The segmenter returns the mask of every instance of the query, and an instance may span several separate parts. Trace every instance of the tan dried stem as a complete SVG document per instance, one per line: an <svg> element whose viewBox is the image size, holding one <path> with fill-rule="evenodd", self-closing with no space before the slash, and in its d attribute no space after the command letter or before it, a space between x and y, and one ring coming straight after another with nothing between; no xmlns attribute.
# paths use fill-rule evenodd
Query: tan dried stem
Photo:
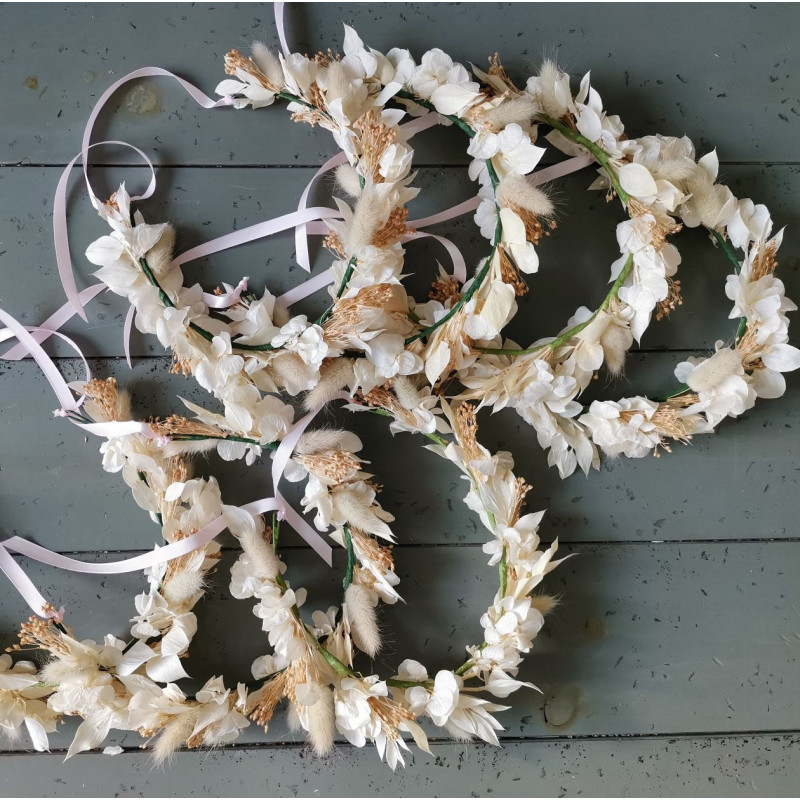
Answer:
<svg viewBox="0 0 800 800"><path fill-rule="evenodd" d="M396 740L400 737L399 728L400 723L414 720L413 714L407 709L395 701L385 697L369 696L367 701L373 712L380 722L382 730L388 739Z"/></svg>
<svg viewBox="0 0 800 800"><path fill-rule="evenodd" d="M432 282L428 295L429 299L437 301L444 305L451 299L454 303L460 296L460 289L458 281L454 278L450 276L445 275L439 277Z"/></svg>
<svg viewBox="0 0 800 800"><path fill-rule="evenodd" d="M516 266L506 252L506 250L501 244L498 248L500 263L500 276L503 282L513 287L516 296L523 296L528 292L530 287L527 283L521 276Z"/></svg>
<svg viewBox="0 0 800 800"><path fill-rule="evenodd" d="M192 420L178 415L171 415L163 420L157 418L151 419L149 423L155 434L172 438L187 435L194 436L203 436L215 438L227 438L228 433L220 428L196 420Z"/></svg>
<svg viewBox="0 0 800 800"><path fill-rule="evenodd" d="M486 457L477 440L478 425L477 420L476 404L465 402L458 407L455 417L455 433L459 443L464 450L467 462Z"/></svg>
<svg viewBox="0 0 800 800"><path fill-rule="evenodd" d="M26 647L30 647L64 655L70 652L63 640L61 632L56 629L52 618L43 619L32 615L27 621L23 622L17 635L20 642L6 649L10 651L18 651ZM44 613L53 613L56 609L50 604L46 604L43 610Z"/></svg>
<svg viewBox="0 0 800 800"><path fill-rule="evenodd" d="M315 82L310 85L306 98L312 107L304 106L297 107L291 116L292 121L304 122L312 126L318 125L322 122L329 120L329 118L324 110L326 106L324 94L318 85Z"/></svg>
<svg viewBox="0 0 800 800"><path fill-rule="evenodd" d="M492 76L497 77L507 85L508 89L515 93L519 94L519 91L510 78L501 63L499 53L495 52L493 56L489 58L489 63L488 74Z"/></svg>
<svg viewBox="0 0 800 800"><path fill-rule="evenodd" d="M371 242L376 248L387 248L399 241L405 235L409 233L414 233L415 229L406 227L406 222L409 212L408 208L404 207L397 207L392 210L383 226L374 233Z"/></svg>
<svg viewBox="0 0 800 800"><path fill-rule="evenodd" d="M654 450L654 457L660 457L659 446L668 453L672 452L671 446L667 443L667 439L687 444L692 440L691 420L683 416L683 411L688 407L696 403L699 399L697 394L689 393L672 398L660 403L650 420L661 437L659 444ZM620 419L628 421L634 416L641 413L634 410L620 412Z"/></svg>
<svg viewBox="0 0 800 800"><path fill-rule="evenodd" d="M521 220L525 228L526 235L526 239L533 244L537 246L543 237L550 236L552 231L557 228L557 222L554 220L550 220L545 223L529 209L523 207L513 203L507 203L505 206L515 213Z"/></svg>
<svg viewBox="0 0 800 800"><path fill-rule="evenodd" d="M350 534L355 546L363 555L364 559L376 565L382 572L393 571L395 566L392 553L392 545L382 546L375 540L356 528L350 527Z"/></svg>
<svg viewBox="0 0 800 800"><path fill-rule="evenodd" d="M288 675L286 669L269 680L258 690L250 695L248 702L247 713L250 719L266 731L277 706L285 698Z"/></svg>
<svg viewBox="0 0 800 800"><path fill-rule="evenodd" d="M224 60L226 74L232 75L236 75L237 70L241 70L255 78L266 90L276 93L280 92L280 87L275 86L263 72L258 67L252 58L244 56L237 50L233 49L226 54Z"/></svg>
<svg viewBox="0 0 800 800"><path fill-rule="evenodd" d="M519 519L525 503L526 495L532 490L532 486L527 483L522 477L516 477L514 483L514 502L512 508L511 520L510 525L514 525Z"/></svg>
<svg viewBox="0 0 800 800"><path fill-rule="evenodd" d="M416 421L412 412L402 406L394 393L389 389L390 383L380 387L376 387L367 393L357 392L354 398L355 401L373 408L380 408L393 414L396 418L416 427Z"/></svg>
<svg viewBox="0 0 800 800"><path fill-rule="evenodd" d="M736 349L741 355L743 364L746 369L752 371L766 368L761 357L765 351L764 344L758 341L759 325L747 325L745 331L736 344Z"/></svg>
<svg viewBox="0 0 800 800"><path fill-rule="evenodd" d="M651 242L656 251L660 251L663 247L666 241L666 237L677 233L683 228L682 224L675 222L672 218L665 214L657 214L651 208L635 198L631 197L628 202L628 212L632 218L636 218L646 215L650 215L654 218L655 223L651 228Z"/></svg>
<svg viewBox="0 0 800 800"><path fill-rule="evenodd" d="M371 109L357 119L353 126L358 135L361 151L359 162L362 174L366 177L371 177L374 183L384 183L384 178L380 173L380 161L387 148L396 142L397 129L389 127L382 122L380 113L375 109Z"/></svg>
<svg viewBox="0 0 800 800"><path fill-rule="evenodd" d="M129 419L130 406L127 394L119 392L116 378L109 378L104 380L93 379L85 384L84 393L93 403L99 415L108 421L116 421Z"/></svg>
<svg viewBox="0 0 800 800"><path fill-rule="evenodd" d="M360 461L349 451L327 451L309 455L295 455L294 460L303 466L310 472L332 484L336 485L353 478L360 468Z"/></svg>
<svg viewBox="0 0 800 800"><path fill-rule="evenodd" d="M667 297L658 303L656 309L656 320L659 321L669 316L673 310L684 303L681 295L681 287L680 280L675 280L667 276L668 293Z"/></svg>
<svg viewBox="0 0 800 800"><path fill-rule="evenodd" d="M346 336L356 330L362 319L363 312L368 308L385 308L391 304L395 296L396 288L390 284L376 284L361 289L355 296L336 300L330 317L324 326L326 338L334 340Z"/></svg>
<svg viewBox="0 0 800 800"><path fill-rule="evenodd" d="M749 281L754 282L765 276L773 274L778 266L777 255L777 250L778 244L774 241L770 241L760 249L753 261L750 272Z"/></svg>

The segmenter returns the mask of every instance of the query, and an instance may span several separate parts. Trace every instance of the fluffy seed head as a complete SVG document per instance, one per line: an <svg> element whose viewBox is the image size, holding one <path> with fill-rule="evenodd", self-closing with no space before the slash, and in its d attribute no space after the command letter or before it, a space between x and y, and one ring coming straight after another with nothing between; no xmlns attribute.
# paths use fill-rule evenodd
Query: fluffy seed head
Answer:
<svg viewBox="0 0 800 800"><path fill-rule="evenodd" d="M517 123L525 129L538 110L538 106L533 99L526 95L512 98L507 98L497 106L483 113L482 118L484 123L496 131L502 131L508 124Z"/></svg>
<svg viewBox="0 0 800 800"><path fill-rule="evenodd" d="M347 163L339 166L335 172L335 179L338 186L350 197L355 198L360 195L361 189L359 175L355 167Z"/></svg>
<svg viewBox="0 0 800 800"><path fill-rule="evenodd" d="M329 753L333 748L335 732L335 714L333 693L329 687L319 687L320 696L317 702L305 709L308 728L308 737L316 756L323 756Z"/></svg>
<svg viewBox="0 0 800 800"><path fill-rule="evenodd" d="M262 42L258 41L252 44L251 49L252 58L262 73L276 89L282 88L284 80L283 71L279 60L275 53Z"/></svg>
<svg viewBox="0 0 800 800"><path fill-rule="evenodd" d="M320 372L320 380L305 396L303 403L306 410L315 410L335 399L339 392L353 380L354 374L352 361L348 359L339 357L323 363Z"/></svg>
<svg viewBox="0 0 800 800"><path fill-rule="evenodd" d="M372 658L380 650L381 640L375 608L377 597L374 592L361 585L353 583L345 591L345 601L346 613L350 624L353 640L357 647Z"/></svg>
<svg viewBox="0 0 800 800"><path fill-rule="evenodd" d="M552 202L545 192L530 183L525 176L511 174L504 177L501 181L498 188L498 198L502 206L523 208L538 218L548 218L552 216L554 209Z"/></svg>
<svg viewBox="0 0 800 800"><path fill-rule="evenodd" d="M155 275L161 275L165 273L169 267L172 261L176 238L176 233L174 228L171 223L166 223L165 227L157 243L146 254L148 265Z"/></svg>
<svg viewBox="0 0 800 800"><path fill-rule="evenodd" d="M606 327L601 337L600 342L603 350L606 367L611 374L616 377L622 374L624 368L627 352L633 342L633 335L628 327L612 323Z"/></svg>

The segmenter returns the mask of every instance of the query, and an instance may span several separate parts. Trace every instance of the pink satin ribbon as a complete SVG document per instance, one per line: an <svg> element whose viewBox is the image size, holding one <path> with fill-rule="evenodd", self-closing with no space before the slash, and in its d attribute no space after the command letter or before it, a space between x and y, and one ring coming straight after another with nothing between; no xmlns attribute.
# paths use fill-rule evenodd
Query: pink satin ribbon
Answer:
<svg viewBox="0 0 800 800"><path fill-rule="evenodd" d="M232 101L229 97L214 101L192 84L166 70L154 66L133 71L110 86L101 96L91 113L84 130L81 151L66 167L59 180L54 198L53 215L54 243L58 271L69 305L84 321L88 321L84 308L83 293L78 293L69 247L66 206L68 180L72 169L78 161L82 163L87 190L94 207L101 205L92 190L88 175L88 151L93 147L110 144L131 148L141 156L151 173L150 181L143 194L130 197L134 201L150 198L156 187L155 167L144 152L129 143L115 140L91 144L91 134L99 113L115 91L127 82L145 77L165 76L175 79L200 106L209 109L229 106ZM296 212L280 216L231 233L202 244L177 256L173 263L180 265L244 243L259 239L295 227L296 260L304 270L311 271L308 241L309 234L327 234L327 226L311 227L309 223L326 219L340 218L338 211L328 208L306 208L312 186L319 177L346 161L345 153L341 153L327 161L311 178L301 195ZM591 156L579 156L535 173L529 178L534 186L550 181L593 163ZM474 210L480 203L480 198L471 198L440 213L408 222L408 227L418 229L443 222ZM400 127L409 139L418 133L443 122L438 114L430 113L403 123ZM447 250L453 262L453 274L462 284L466 279L466 267L460 251L446 237L434 236ZM309 285L286 293L280 300L284 308L330 284L316 276ZM225 308L237 301L239 294L230 293L228 306L223 299L204 293L203 299L210 308ZM283 26L283 4L275 4L276 23L284 52L288 54ZM127 362L131 365L129 337L133 319L130 315L126 319L124 344ZM419 238L422 234L410 234L408 238Z"/></svg>
<svg viewBox="0 0 800 800"><path fill-rule="evenodd" d="M14 552L41 563L68 571L95 574L117 574L142 570L175 559L206 545L228 526L224 513L194 534L149 553L119 561L104 563L89 563L70 558L18 537L12 537L0 543L0 571L4 573L36 614L61 619L64 609L57 613L44 611L47 602L25 572L9 554ZM276 510L330 567L333 551L328 542L293 509L280 492L279 485L297 443L319 411L307 414L291 427L275 452L271 473L273 484L274 497L264 498L239 507L254 515ZM53 363L27 328L16 321L11 315L0 309L0 320L8 326L0 331L0 342L15 336L26 347L42 370L62 406L61 415L77 410L80 405ZM82 423L69 419L87 433L108 437L136 434L154 436L148 423L133 421L117 421L97 423ZM84 358L77 345L61 333L50 331L68 342ZM349 396L342 392L340 399L350 400Z"/></svg>
<svg viewBox="0 0 800 800"><path fill-rule="evenodd" d="M19 564L9 554L14 552L34 561L66 571L99 575L120 574L147 569L183 556L206 545L227 528L227 517L224 513L190 536L141 555L118 561L100 563L86 562L68 557L16 536L0 542L0 569L9 579L32 610L39 616L63 618L63 608L58 615L44 611L48 603ZM276 498L265 498L240 507L254 515L281 509L281 502Z"/></svg>
<svg viewBox="0 0 800 800"><path fill-rule="evenodd" d="M0 319L8 327L0 332L0 343L15 336L20 342L2 357L14 361L30 354L37 362L61 404L61 416L78 409L80 404L40 344L54 334L72 346L83 360L89 380L89 366L76 344L57 330L76 313L87 322L84 306L105 288L101 283L78 292L69 250L66 205L68 179L75 164L82 163L87 190L94 207L100 206L88 178L88 150L107 143L131 148L142 157L152 176L143 194L130 197L132 201L148 199L156 188L155 168L142 150L120 140L91 144L91 132L101 110L113 93L125 83L143 77L164 76L174 78L200 106L208 109L232 105L230 96L214 101L196 87L168 71L153 66L133 71L108 87L92 110L83 134L81 152L65 167L57 186L53 208L54 243L58 270L68 301L39 327L25 327L0 308ZM0 571L5 573L35 613L45 615L46 600L9 553L14 552L39 562L65 570L93 574L116 574L141 570L180 557L208 544L228 526L224 513L193 535L145 554L120 561L97 564L72 559L15 536L0 543ZM195 247L174 259L177 265L294 227L298 263L310 272L307 235L327 232L327 226L312 224L321 220L341 217L335 209L306 207L312 186L319 177L347 160L342 153L328 160L311 179L302 193L297 211L256 224ZM291 427L275 452L272 469L274 495L240 507L253 515L277 510L326 563L332 565L332 547L283 499L278 486L297 442L318 412L310 412ZM69 420L91 434L109 437L136 434L153 435L147 423L128 421L85 423ZM528 179L537 186L594 163L590 156L580 156L537 172ZM332 283L332 270L327 270L277 298L286 307ZM408 228L428 227L470 212L481 203L477 196L430 217L408 222ZM428 236L442 243L453 261L453 274L461 282L466 281L466 268L462 254L449 239L415 230L404 237L405 241ZM220 296L203 293L203 299L210 308L223 309L237 302L248 283L245 277L234 290ZM401 125L408 138L442 121L437 114L428 114ZM276 26L284 55L289 54L283 23L284 3L274 3ZM131 309L125 320L125 354L130 366L129 337L134 315ZM63 611L47 615L61 618ZM342 392L340 399L351 399Z"/></svg>
<svg viewBox="0 0 800 800"><path fill-rule="evenodd" d="M199 548L204 547L229 526L224 512L194 534L145 554L118 561L100 563L86 562L68 557L16 536L0 542L0 568L36 615L63 618L63 609L57 614L45 612L45 606L49 605L25 572L9 554L14 552L37 562L71 572L105 575L140 571L181 557ZM279 484L297 443L319 411L314 411L307 414L291 427L275 452L272 469L274 497L267 497L238 507L254 516L270 511L277 511L328 565L332 566L332 549L325 539L296 512L280 493ZM117 425L121 435L125 435L125 425L130 428L129 433L140 433L142 423L130 422L83 424L82 429L92 432L105 425ZM343 392L339 399L351 400Z"/></svg>
<svg viewBox="0 0 800 800"><path fill-rule="evenodd" d="M39 326L29 331L37 343L42 343L57 332L69 319L77 313L73 305L68 302L51 315ZM108 287L101 283L83 290L78 296L78 302L82 307ZM28 348L20 343L8 350L0 358L6 360L20 360L30 355Z"/></svg>
<svg viewBox="0 0 800 800"><path fill-rule="evenodd" d="M284 10L285 2L274 2L273 7L275 20L275 24L278 35L281 48L284 56L287 57L291 54L287 41L284 28Z"/></svg>
<svg viewBox="0 0 800 800"><path fill-rule="evenodd" d="M125 83L141 78L162 76L174 78L198 104L207 109L232 105L233 100L229 96L215 101L190 83L168 71L157 67L146 67L133 71L114 83L103 93L91 112L83 133L81 151L66 167L59 180L54 199L53 218L54 243L59 275L69 302L82 319L87 320L83 307L79 300L69 248L66 209L67 185L72 168L78 163L82 163L87 190L94 205L98 207L98 201L92 189L88 174L88 151L93 147L105 144L119 145L133 149L140 155L151 171L151 179L144 194L130 197L133 201L149 198L156 188L155 171L151 161L140 149L124 142L110 141L91 144L92 130L101 110L113 94Z"/></svg>

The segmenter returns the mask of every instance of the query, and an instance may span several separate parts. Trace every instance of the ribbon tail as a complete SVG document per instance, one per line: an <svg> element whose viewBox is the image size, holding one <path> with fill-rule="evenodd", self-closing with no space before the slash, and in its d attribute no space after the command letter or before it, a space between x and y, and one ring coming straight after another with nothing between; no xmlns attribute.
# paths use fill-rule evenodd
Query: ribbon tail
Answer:
<svg viewBox="0 0 800 800"><path fill-rule="evenodd" d="M284 56L290 56L290 50L288 46L284 25L284 20L285 2L274 2L273 7L275 20L275 24L282 52Z"/></svg>
<svg viewBox="0 0 800 800"><path fill-rule="evenodd" d="M320 557L330 567L332 567L333 552L332 548L317 531L313 528L287 503L283 499L282 495L277 490L275 494L283 503L282 509L286 521Z"/></svg>
<svg viewBox="0 0 800 800"><path fill-rule="evenodd" d="M26 603L39 617L49 617L45 609L49 605L22 567L14 560L6 548L0 544L0 569L6 576L19 593Z"/></svg>

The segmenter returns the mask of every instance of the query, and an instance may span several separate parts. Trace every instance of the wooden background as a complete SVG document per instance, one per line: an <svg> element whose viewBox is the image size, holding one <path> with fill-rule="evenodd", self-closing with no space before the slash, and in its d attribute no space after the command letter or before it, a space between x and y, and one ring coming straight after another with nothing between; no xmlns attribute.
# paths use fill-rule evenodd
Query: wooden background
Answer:
<svg viewBox="0 0 800 800"><path fill-rule="evenodd" d="M117 737L126 751L117 757L87 754L61 764L74 725L52 736L52 755L28 754L25 741L2 744L0 793L7 795L428 795L796 794L800 732L800 542L797 531L800 418L796 374L782 399L761 403L745 417L660 459L606 462L598 472L561 481L547 465L532 430L511 411L481 420L484 444L514 450L519 472L534 484L531 508L548 507L541 533L577 555L554 572L547 585L562 598L521 674L543 689L515 694L514 709L503 714L503 749L439 741L393 776L372 751L342 746L321 762L278 721L267 736L251 728L234 748L179 754L168 769L153 771L136 735ZM689 134L701 152L717 146L723 176L737 194L768 203L777 226L789 226L779 269L790 296L800 296L800 77L796 39L800 10L789 4L324 4L287 6L287 30L292 49L311 52L341 45L343 20L376 48L410 47L417 58L434 46L481 66L497 50L512 75L523 80L550 54L575 76L588 70L610 113L620 113L629 134ZM257 38L276 44L271 4L0 5L0 304L28 324L36 324L63 303L52 250L52 198L60 171L78 149L83 125L98 95L127 71L151 64L171 69L211 93L222 76L222 55ZM171 81L156 79L120 90L100 119L95 139L124 139L152 154L159 167L157 196L142 206L147 219L177 224L181 249L291 209L315 168L336 150L328 134L290 123L284 109L202 111ZM397 558L407 605L384 614L388 645L378 666L386 675L401 657L418 657L431 668L459 663L463 646L479 636L478 617L494 593L495 573L479 548L484 536L461 501L462 483L410 436L389 437L381 420L339 416L363 436L399 538ZM157 531L132 501L118 476L102 473L97 443L51 415L55 400L35 364L0 362L0 538L16 534L81 558L116 558L152 547ZM619 209L584 191L594 176L587 170L558 184L560 230L541 246L542 268L511 329L525 341L558 331L577 305L594 306L604 294ZM672 385L674 364L734 334L723 289L727 265L701 233L681 233L683 308L649 332L621 382L598 381L592 397L662 391ZM179 409L177 395L205 401L193 382L169 374L158 342L133 334L134 373L121 358L125 304L107 295L90 304L88 327L78 319L65 328L83 347L97 376L115 375L132 390L141 416ZM236 555L231 549L220 568L213 594L198 607L201 629L187 669L199 680L222 673L228 683L247 678L251 661L267 648L249 604L227 595L227 569ZM141 575L95 579L27 565L42 590L67 609L80 637L126 633ZM416 218L469 197L476 189L465 176L465 143L458 132L438 130L417 139L420 194L410 210ZM253 286L281 290L304 280L293 260L293 238L288 234L221 254L186 271L207 287L248 274ZM198 466L221 477L226 503L244 502L269 493L268 466L246 469L213 459ZM82 251L104 231L75 178L70 200L70 233L82 287L92 281ZM298 582L310 587L313 608L335 602L341 567L327 571L294 542L287 558ZM118 149L93 154L93 181L102 196L123 177L132 189L145 185L145 172ZM408 248L408 269L420 297L442 252L417 242ZM8 584L0 581L0 634L10 644L26 607ZM486 250L469 217L439 227L475 262ZM79 376L79 365L56 345L65 374ZM325 300L307 302L312 314ZM318 251L318 269L330 259Z"/></svg>

